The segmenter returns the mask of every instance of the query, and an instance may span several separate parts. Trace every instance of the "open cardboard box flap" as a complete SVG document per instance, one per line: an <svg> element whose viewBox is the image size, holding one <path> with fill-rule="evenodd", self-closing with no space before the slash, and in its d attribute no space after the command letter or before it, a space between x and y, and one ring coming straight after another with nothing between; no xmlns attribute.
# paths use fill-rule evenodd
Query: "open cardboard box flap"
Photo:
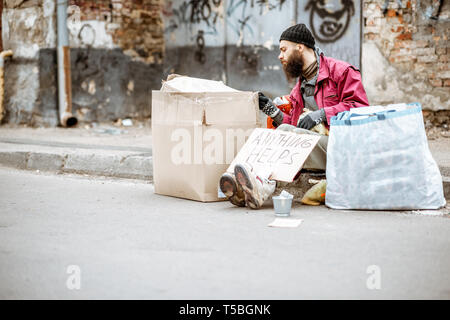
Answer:
<svg viewBox="0 0 450 320"><path fill-rule="evenodd" d="M170 75L161 90L152 92L152 130L153 152L153 170L155 193L207 202L221 200L218 195L218 185L220 177L226 170L255 127L260 127L259 117L258 96L255 92L238 91L225 86L222 82ZM193 92L178 91L180 82L176 85L171 81L183 78L184 82L193 82L184 88L191 90L198 90ZM198 91L212 85L217 86L215 91ZM232 90L226 91L220 91L223 86Z"/></svg>

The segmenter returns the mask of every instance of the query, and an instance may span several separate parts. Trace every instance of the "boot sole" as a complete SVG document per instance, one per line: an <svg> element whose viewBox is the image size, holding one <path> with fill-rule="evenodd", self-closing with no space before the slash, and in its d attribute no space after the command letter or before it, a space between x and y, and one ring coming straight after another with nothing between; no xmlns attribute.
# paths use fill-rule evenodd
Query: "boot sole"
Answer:
<svg viewBox="0 0 450 320"><path fill-rule="evenodd" d="M242 166L238 164L237 164L234 169L235 176L238 183L242 186L244 190L249 189L249 190L253 190L253 186L251 182L248 174L245 168Z"/></svg>
<svg viewBox="0 0 450 320"><path fill-rule="evenodd" d="M302 204L314 206L318 206L322 203L319 202L307 200L303 200L302 198L301 202Z"/></svg>
<svg viewBox="0 0 450 320"><path fill-rule="evenodd" d="M253 186L251 182L248 174L246 170L243 166L237 164L234 169L235 176L238 184L240 185L244 192L245 196L245 205L250 208L253 209L257 209L261 206L258 206L257 202L254 198L251 193L251 190L253 190Z"/></svg>
<svg viewBox="0 0 450 320"><path fill-rule="evenodd" d="M237 191L238 185L237 187L235 180L230 177L226 176L222 176L220 179L219 185L222 192L226 195L228 199L232 204L240 207L244 207L245 205L245 200L239 201L238 197L237 196Z"/></svg>

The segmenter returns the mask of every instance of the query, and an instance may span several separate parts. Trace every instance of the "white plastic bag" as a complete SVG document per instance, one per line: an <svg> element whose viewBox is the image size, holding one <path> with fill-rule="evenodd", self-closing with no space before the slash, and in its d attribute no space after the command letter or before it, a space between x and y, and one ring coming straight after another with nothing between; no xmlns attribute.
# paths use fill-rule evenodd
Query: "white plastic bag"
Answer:
<svg viewBox="0 0 450 320"><path fill-rule="evenodd" d="M357 108L339 114L331 119L331 124L327 152L327 183L325 204L329 207L336 209L365 209L386 210L437 209L445 205L443 190L442 178L438 167L429 150L422 115L420 104L398 104L394 105Z"/></svg>

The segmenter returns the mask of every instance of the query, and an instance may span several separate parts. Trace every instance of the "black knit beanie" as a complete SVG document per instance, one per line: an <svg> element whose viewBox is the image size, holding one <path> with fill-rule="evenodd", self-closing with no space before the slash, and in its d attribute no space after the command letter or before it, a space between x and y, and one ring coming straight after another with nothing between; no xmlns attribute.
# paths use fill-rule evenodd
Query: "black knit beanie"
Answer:
<svg viewBox="0 0 450 320"><path fill-rule="evenodd" d="M313 49L314 49L315 44L315 40L313 36L306 26L305 24L298 24L288 28L281 34L280 41L285 40L292 41L290 42L300 43L305 45Z"/></svg>

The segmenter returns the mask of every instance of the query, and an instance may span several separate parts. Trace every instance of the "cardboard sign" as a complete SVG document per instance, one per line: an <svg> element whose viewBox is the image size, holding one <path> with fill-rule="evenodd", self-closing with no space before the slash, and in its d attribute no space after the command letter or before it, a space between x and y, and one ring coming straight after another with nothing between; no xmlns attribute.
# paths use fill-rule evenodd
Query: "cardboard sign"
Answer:
<svg viewBox="0 0 450 320"><path fill-rule="evenodd" d="M292 182L294 178L303 165L305 161L320 139L320 135L299 134L278 130L257 128L256 127L227 170L229 172L233 172L234 166L238 163L247 163L259 174L263 175L268 172L271 179L288 182Z"/></svg>

